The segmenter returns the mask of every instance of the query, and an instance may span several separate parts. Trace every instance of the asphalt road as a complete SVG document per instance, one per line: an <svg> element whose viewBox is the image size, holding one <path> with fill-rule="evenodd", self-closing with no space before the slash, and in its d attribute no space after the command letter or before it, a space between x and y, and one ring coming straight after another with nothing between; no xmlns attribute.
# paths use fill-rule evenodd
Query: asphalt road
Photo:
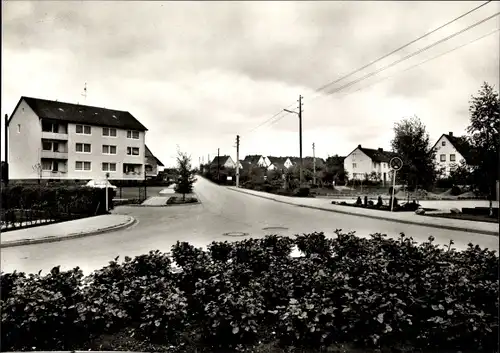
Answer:
<svg viewBox="0 0 500 353"><path fill-rule="evenodd" d="M261 237L268 233L290 235L323 230L327 235L333 235L334 230L355 231L358 236L365 236L377 232L384 233L396 238L402 232L418 241L425 241L432 234L440 244L447 244L452 238L457 249L464 249L469 242L498 251L498 237L405 224L309 209L280 203L229 190L200 178L195 185L195 191L202 203L198 205L167 207L118 207L114 213L133 215L139 221L129 229L99 235L52 243L30 245L1 249L2 272L10 272L15 270L28 272L47 271L60 264L63 270L79 266L86 273L106 265L111 260L117 256L134 256L158 249L167 253L176 241L187 241L197 246L204 246L213 241L236 240L244 238L222 235L229 232L241 232L248 233L248 237ZM266 227L280 227L284 229L266 231Z"/></svg>

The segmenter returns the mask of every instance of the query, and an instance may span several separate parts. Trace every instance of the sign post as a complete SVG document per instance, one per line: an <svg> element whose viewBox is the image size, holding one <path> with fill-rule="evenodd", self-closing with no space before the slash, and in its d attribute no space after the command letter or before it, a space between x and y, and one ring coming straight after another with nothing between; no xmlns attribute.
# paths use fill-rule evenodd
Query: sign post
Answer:
<svg viewBox="0 0 500 353"><path fill-rule="evenodd" d="M108 212L109 208L108 201L109 203L108 186L108 179L110 175L109 173L106 173L106 178L105 191L106 193L105 198L106 212Z"/></svg>
<svg viewBox="0 0 500 353"><path fill-rule="evenodd" d="M392 194L391 199L391 212L393 212L394 200L395 191L395 187L396 175L397 171L401 169L403 165L403 161L398 157L394 157L390 160L389 165L393 172Z"/></svg>

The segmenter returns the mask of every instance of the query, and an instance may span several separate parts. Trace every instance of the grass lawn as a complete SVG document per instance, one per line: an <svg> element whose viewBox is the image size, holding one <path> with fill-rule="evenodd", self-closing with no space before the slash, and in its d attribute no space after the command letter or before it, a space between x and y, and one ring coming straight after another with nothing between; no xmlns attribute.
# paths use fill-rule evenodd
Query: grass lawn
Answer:
<svg viewBox="0 0 500 353"><path fill-rule="evenodd" d="M438 213L434 214L428 214L424 216L456 219L483 222L494 223L499 223L499 222L498 218L492 218L487 216L481 215L458 214L444 213Z"/></svg>

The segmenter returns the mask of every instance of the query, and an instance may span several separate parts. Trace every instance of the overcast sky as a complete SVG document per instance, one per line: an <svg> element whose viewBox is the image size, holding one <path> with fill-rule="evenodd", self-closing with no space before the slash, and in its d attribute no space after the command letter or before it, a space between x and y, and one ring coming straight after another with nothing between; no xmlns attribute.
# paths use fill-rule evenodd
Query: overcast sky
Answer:
<svg viewBox="0 0 500 353"><path fill-rule="evenodd" d="M485 80L499 88L499 32L405 72L410 67L499 29L499 16L372 77L332 94L317 94L316 89L353 71L478 6L481 2L339 2L241 2L23 1L2 1L2 115L10 114L22 95L128 111L149 129L146 139L151 150L167 165L175 162L176 146L191 154L196 165L200 156L214 158L219 147L222 154L236 155L235 140L237 133L242 137L240 154L299 155L298 120L295 115L287 115L275 123L253 129L298 99L299 94L304 95L303 138L303 155L312 155L312 143L316 142L316 156L346 155L359 144L368 147L389 149L393 124L404 117L416 115L425 123L434 142L443 133L463 134L468 122L468 101ZM329 88L331 90L347 84L500 11L500 2L492 2L479 10L426 38ZM81 96L86 81L88 86L87 101Z"/></svg>

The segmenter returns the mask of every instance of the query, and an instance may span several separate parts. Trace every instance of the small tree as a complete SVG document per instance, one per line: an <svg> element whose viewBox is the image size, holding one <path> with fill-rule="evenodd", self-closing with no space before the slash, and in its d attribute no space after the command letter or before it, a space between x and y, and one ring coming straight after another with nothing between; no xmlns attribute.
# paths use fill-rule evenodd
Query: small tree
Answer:
<svg viewBox="0 0 500 353"><path fill-rule="evenodd" d="M183 195L183 201L185 201L185 195L192 192L193 188L193 185L196 180L194 176L194 172L191 166L191 157L184 153L178 150L177 165L177 170L178 180L175 188L175 192Z"/></svg>
<svg viewBox="0 0 500 353"><path fill-rule="evenodd" d="M37 173L38 179L38 184L42 183L41 182L43 170L42 165L39 163L36 164L32 166L34 172Z"/></svg>

